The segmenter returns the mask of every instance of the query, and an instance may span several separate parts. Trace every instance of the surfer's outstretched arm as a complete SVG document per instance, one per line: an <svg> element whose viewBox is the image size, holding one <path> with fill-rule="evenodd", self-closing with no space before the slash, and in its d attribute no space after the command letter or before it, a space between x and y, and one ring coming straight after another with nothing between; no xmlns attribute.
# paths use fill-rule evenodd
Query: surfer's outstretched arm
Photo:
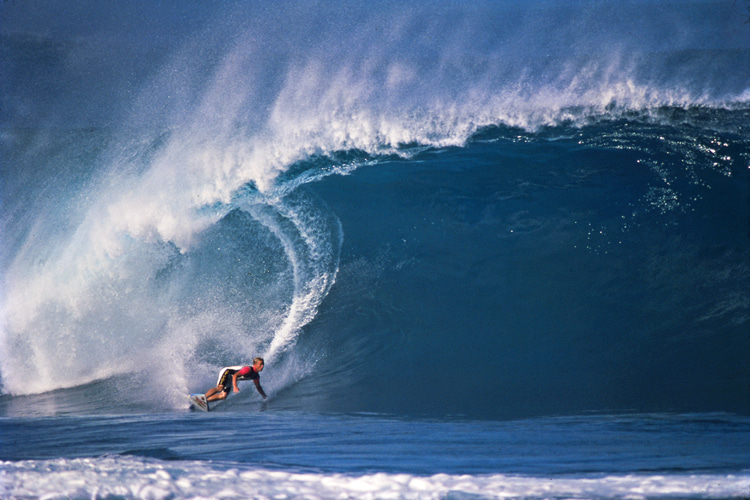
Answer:
<svg viewBox="0 0 750 500"><path fill-rule="evenodd" d="M264 399L267 399L267 396L263 390L258 379L255 379L254 382L258 391Z"/></svg>

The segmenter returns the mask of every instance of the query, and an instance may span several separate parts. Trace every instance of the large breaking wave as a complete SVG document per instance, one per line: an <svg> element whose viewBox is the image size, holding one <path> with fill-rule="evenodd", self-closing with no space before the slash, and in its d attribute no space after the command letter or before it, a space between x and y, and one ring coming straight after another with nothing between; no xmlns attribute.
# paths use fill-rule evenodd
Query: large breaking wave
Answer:
<svg viewBox="0 0 750 500"><path fill-rule="evenodd" d="M260 354L277 363L276 389L288 386L314 369L316 359L292 348L337 279L343 234L337 214L304 185L378 163L410 158L427 148L461 146L481 131L498 126L534 133L553 127L631 120L704 127L706 114L689 114L690 109L724 110L745 116L750 97L747 74L733 69L750 66L750 50L740 15L722 3L697 3L680 12L661 4L631 3L612 8L592 2L566 6L549 3L479 3L458 7L438 2L422 7L389 2L379 6L351 5L343 9L300 2L280 8L262 5L223 8L208 21L157 29L123 7L138 38L78 27L61 15L54 29L40 30L24 20L22 7L3 6L3 63L10 75L3 88L3 147L2 258L3 277L0 356L3 392L14 394L39 393L127 374L140 374L143 385L155 377L169 382L168 397L177 403L182 392L205 388L221 365L238 363ZM708 129L746 130L738 123L709 124Z"/></svg>

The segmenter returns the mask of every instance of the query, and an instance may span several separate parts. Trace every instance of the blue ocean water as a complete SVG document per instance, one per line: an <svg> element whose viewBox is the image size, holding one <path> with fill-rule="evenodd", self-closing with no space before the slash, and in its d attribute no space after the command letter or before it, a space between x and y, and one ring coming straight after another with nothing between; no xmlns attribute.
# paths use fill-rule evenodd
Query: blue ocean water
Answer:
<svg viewBox="0 0 750 500"><path fill-rule="evenodd" d="M0 279L0 498L746 498L750 495L750 92L750 27L744 2L539 2L316 3L188 2L179 4L16 1L0 4ZM267 402L248 384L209 413L189 411L186 394L208 390L222 366L247 363L260 354L267 360L261 378Z"/></svg>

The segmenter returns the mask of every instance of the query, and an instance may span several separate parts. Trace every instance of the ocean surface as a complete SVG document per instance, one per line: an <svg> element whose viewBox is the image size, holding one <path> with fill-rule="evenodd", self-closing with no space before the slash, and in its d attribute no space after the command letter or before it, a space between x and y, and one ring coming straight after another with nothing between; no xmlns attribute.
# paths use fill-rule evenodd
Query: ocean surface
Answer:
<svg viewBox="0 0 750 500"><path fill-rule="evenodd" d="M737 0L413 2L110 2L18 0L0 4L0 499L451 498L750 499L750 3ZM221 367L249 363L263 355L265 402L248 382L209 413L189 410L186 394L209 390Z"/></svg>

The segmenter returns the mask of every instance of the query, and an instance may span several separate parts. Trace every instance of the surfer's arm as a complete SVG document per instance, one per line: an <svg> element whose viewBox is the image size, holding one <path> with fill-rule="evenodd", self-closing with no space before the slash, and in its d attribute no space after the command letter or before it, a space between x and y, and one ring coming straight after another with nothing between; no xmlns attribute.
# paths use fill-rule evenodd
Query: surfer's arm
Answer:
<svg viewBox="0 0 750 500"><path fill-rule="evenodd" d="M233 387L234 392L238 392L240 391L239 388L237 384L238 372L236 372L232 375L232 379Z"/></svg>
<svg viewBox="0 0 750 500"><path fill-rule="evenodd" d="M258 379L255 379L254 382L258 391L265 400L267 397L267 396L263 390Z"/></svg>

